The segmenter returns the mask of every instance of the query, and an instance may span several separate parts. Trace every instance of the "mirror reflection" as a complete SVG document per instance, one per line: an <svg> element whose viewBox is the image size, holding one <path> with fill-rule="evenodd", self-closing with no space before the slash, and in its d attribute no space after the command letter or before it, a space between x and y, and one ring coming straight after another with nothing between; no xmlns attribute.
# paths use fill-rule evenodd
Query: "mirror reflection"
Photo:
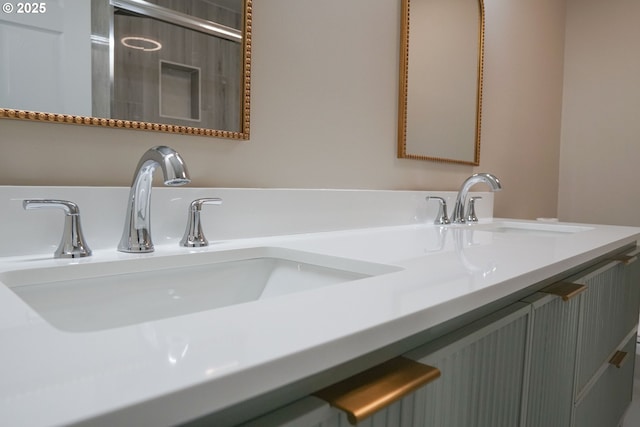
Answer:
<svg viewBox="0 0 640 427"><path fill-rule="evenodd" d="M403 0L403 15L401 56L398 157L475 165L479 165L484 21L484 9L482 0Z"/></svg>
<svg viewBox="0 0 640 427"><path fill-rule="evenodd" d="M249 138L249 102L251 27L251 0L67 0L46 3L46 8L38 13L3 13L0 17L0 37L5 43L0 44L0 117L17 118L155 130L241 139Z"/></svg>

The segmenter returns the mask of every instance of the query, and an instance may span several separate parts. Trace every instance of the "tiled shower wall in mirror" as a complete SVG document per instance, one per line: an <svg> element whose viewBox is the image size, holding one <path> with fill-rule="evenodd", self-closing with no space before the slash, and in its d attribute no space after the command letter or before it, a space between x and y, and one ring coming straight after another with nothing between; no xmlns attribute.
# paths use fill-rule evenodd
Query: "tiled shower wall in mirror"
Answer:
<svg viewBox="0 0 640 427"><path fill-rule="evenodd" d="M240 130L241 122L242 47L238 43L116 8L113 17L109 16L112 10L102 2L94 0L92 4L92 22L93 32L109 33L109 20L113 19L114 48L113 77L107 72L94 85L93 102L94 116L215 129ZM228 7L219 1L211 0L151 0L150 2L177 12L204 19L240 30L243 24L241 0L234 1L239 7ZM104 64L98 68L109 70L109 46L92 43L93 64ZM112 85L112 89L105 91L105 85ZM100 73L94 71L94 78Z"/></svg>

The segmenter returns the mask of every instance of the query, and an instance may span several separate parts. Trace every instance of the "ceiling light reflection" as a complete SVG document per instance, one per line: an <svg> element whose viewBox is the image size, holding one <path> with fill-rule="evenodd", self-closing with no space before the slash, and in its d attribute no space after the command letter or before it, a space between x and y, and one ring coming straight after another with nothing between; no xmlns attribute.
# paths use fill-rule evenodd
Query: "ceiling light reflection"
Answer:
<svg viewBox="0 0 640 427"><path fill-rule="evenodd" d="M148 52L157 51L162 49L162 44L155 40L147 38L136 36L130 36L121 38L121 43L125 46L130 48L144 51Z"/></svg>

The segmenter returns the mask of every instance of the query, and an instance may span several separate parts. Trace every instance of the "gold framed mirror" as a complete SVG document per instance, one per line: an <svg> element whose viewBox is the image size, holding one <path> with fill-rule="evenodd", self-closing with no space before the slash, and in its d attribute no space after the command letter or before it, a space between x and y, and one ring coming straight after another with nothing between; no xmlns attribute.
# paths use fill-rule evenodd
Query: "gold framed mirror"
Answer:
<svg viewBox="0 0 640 427"><path fill-rule="evenodd" d="M402 0L401 48L398 135L398 157L479 166L482 99L485 21L483 0Z"/></svg>
<svg viewBox="0 0 640 427"><path fill-rule="evenodd" d="M161 0L67 0L63 2L39 3L45 7L30 9L30 13L4 13L0 20L0 36L5 43L0 45L0 118L128 129L133 129L244 140L250 139L250 98L252 23L252 0L193 0L183 1ZM138 75L131 77L133 71L138 71Z"/></svg>

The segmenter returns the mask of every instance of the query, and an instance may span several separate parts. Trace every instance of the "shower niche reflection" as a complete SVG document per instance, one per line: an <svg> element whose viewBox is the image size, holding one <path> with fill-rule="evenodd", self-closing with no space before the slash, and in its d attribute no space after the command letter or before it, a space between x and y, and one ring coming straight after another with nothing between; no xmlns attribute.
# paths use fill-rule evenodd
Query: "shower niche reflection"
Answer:
<svg viewBox="0 0 640 427"><path fill-rule="evenodd" d="M161 60L160 63L160 77L159 98L160 116L164 119L176 119L196 121L200 122L201 108L200 97L201 93L200 78L200 69L183 64L179 64Z"/></svg>
<svg viewBox="0 0 640 427"><path fill-rule="evenodd" d="M104 48L92 42L94 69L109 69L102 82L94 78L93 108L95 115L141 122L164 123L181 126L241 131L242 127L242 49L237 48L242 42L241 29L243 24L242 11L227 7L224 1L192 0L188 2L171 0L137 1L111 1L111 7L104 10L104 15L96 17L94 8L93 33L101 25L111 41ZM111 91L104 91L104 84L111 85Z"/></svg>

